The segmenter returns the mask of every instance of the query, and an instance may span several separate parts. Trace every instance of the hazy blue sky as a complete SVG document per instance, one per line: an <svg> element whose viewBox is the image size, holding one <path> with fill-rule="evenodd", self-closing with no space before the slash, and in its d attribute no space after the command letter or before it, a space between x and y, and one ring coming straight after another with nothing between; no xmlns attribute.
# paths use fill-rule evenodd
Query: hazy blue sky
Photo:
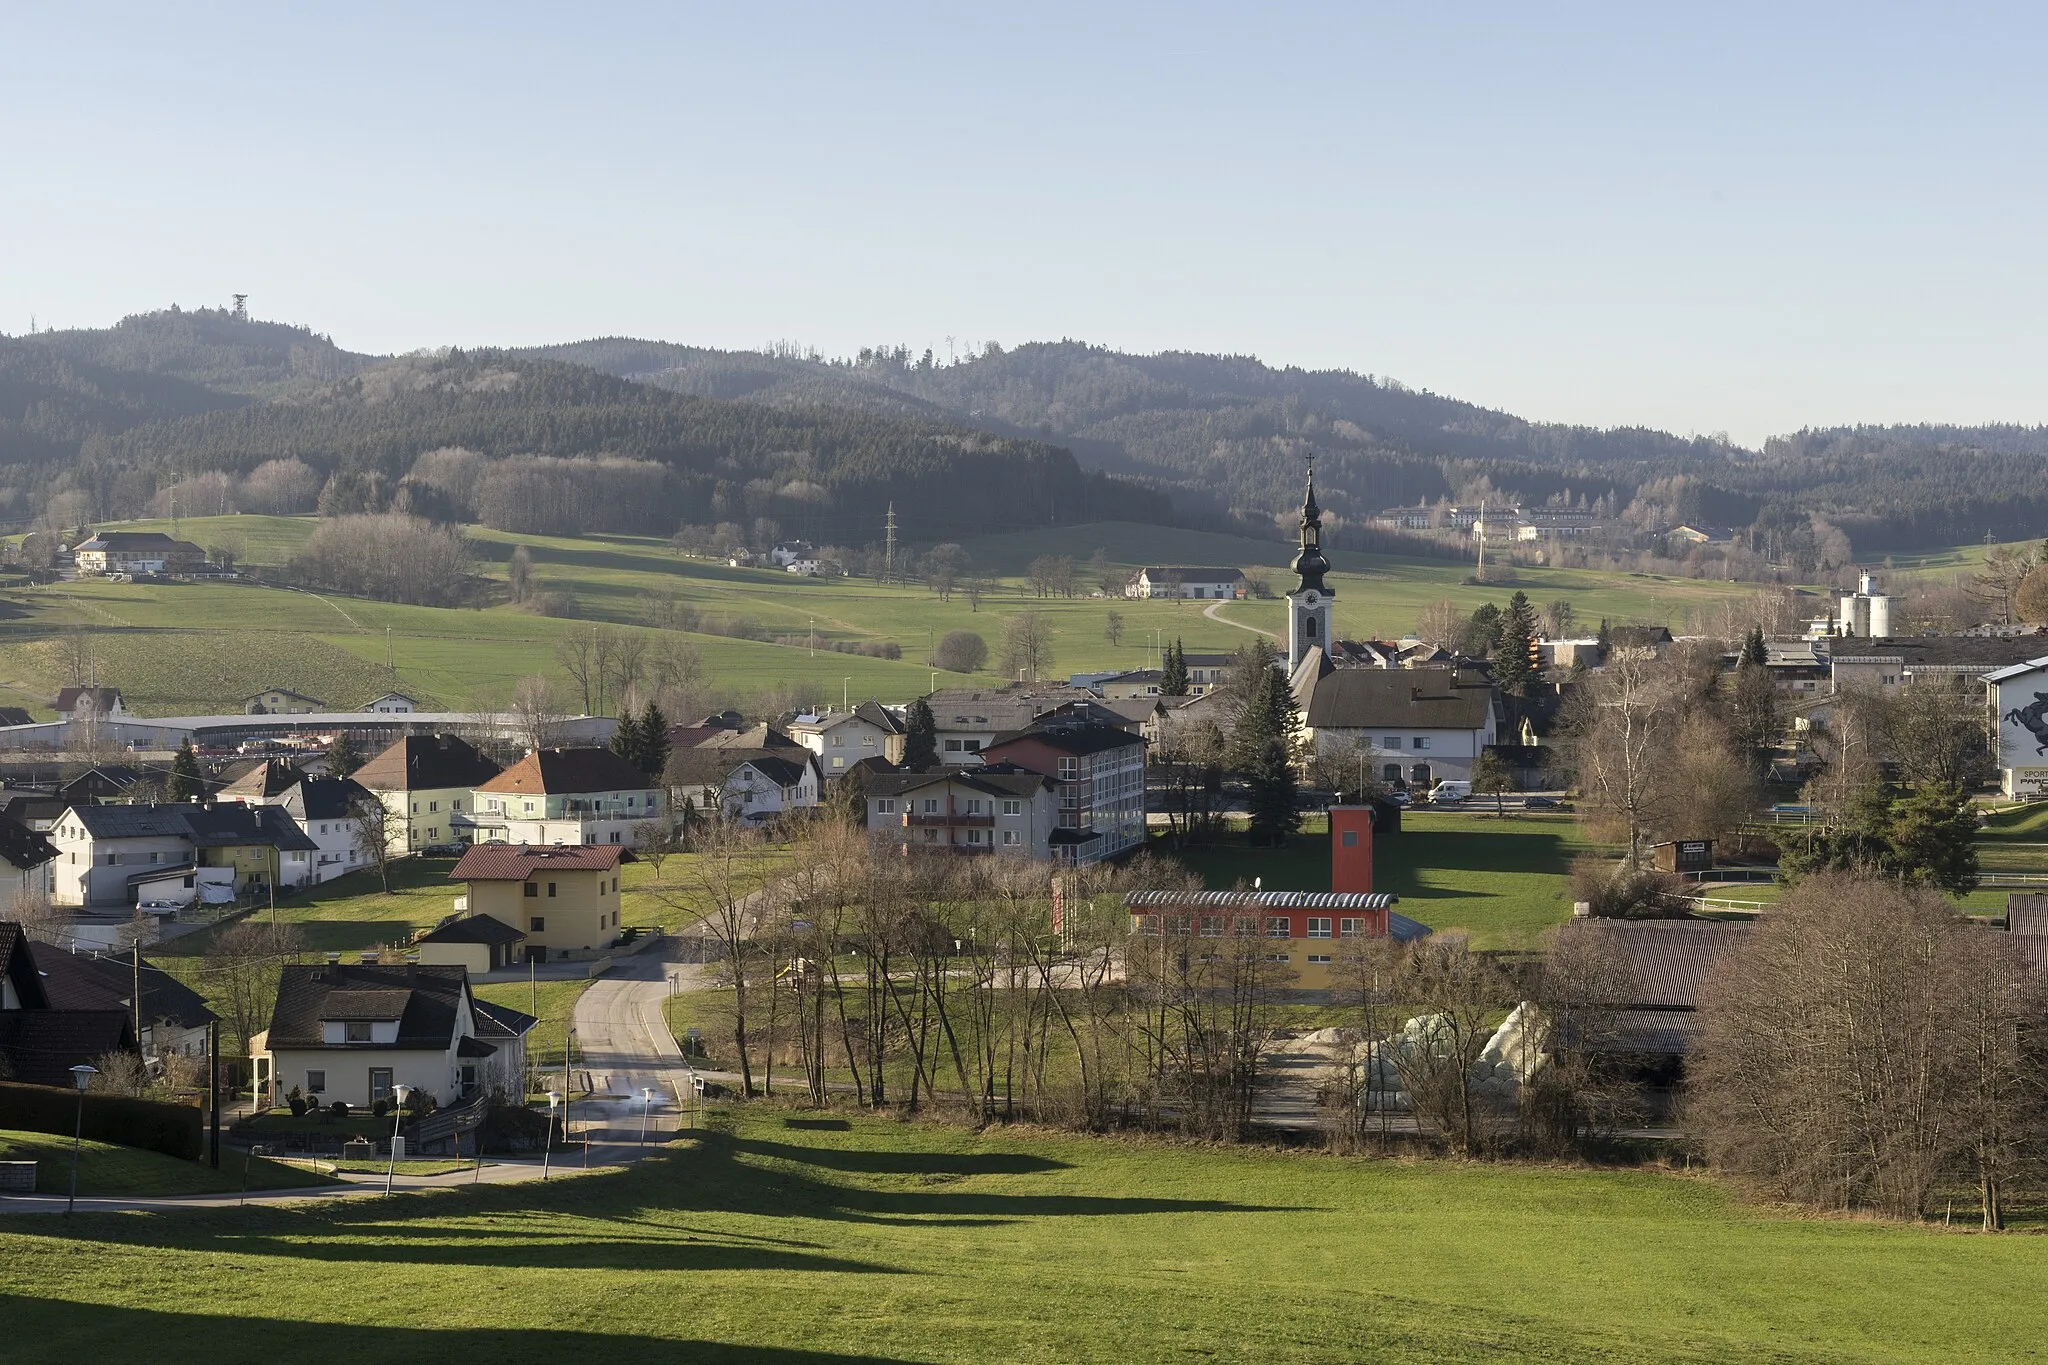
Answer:
<svg viewBox="0 0 2048 1365"><path fill-rule="evenodd" d="M552 341L621 333L732 347L790 338L838 354L868 343L1082 338L1123 348L1218 350L1372 372L1537 417L1761 436L1803 425L1862 420L2048 421L2044 7L1671 4L681 5L114 6L0 0L0 329L106 324L131 311L250 295L257 315L307 323L358 349Z"/></svg>

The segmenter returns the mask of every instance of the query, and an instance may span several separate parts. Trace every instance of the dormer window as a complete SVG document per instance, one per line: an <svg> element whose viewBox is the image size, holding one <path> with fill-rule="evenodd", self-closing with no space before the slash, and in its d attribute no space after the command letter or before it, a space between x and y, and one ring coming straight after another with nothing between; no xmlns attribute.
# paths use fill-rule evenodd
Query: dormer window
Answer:
<svg viewBox="0 0 2048 1365"><path fill-rule="evenodd" d="M346 1021L344 1025L344 1042L352 1044L366 1044L372 1042L372 1027L370 1021Z"/></svg>

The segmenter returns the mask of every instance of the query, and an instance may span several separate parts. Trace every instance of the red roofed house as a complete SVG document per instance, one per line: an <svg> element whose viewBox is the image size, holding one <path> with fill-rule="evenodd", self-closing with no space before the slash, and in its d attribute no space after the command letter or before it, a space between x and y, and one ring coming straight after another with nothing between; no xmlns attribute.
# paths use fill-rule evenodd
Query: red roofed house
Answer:
<svg viewBox="0 0 2048 1365"><path fill-rule="evenodd" d="M457 908L472 917L485 916L524 934L523 956L539 961L598 954L616 940L620 932L619 870L625 851L617 844L546 846L481 844L470 847L449 874L451 880L468 883L468 894L457 901Z"/></svg>

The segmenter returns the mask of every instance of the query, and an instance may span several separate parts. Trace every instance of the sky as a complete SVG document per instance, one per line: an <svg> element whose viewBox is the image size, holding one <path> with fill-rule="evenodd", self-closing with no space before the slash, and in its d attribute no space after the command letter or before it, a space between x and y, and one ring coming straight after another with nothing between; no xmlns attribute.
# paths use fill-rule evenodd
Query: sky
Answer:
<svg viewBox="0 0 2048 1365"><path fill-rule="evenodd" d="M532 344L618 334L734 348L787 339L834 355L881 343L934 348L1072 338L1139 352L1195 349L1374 374L1544 420L1726 433L1747 445L1803 426L1914 421L2047 423L2048 83L2039 78L2048 7L2009 5L1313 4L747 5L110 5L0 0L0 331L108 325L127 313L248 296L256 316L306 324L357 351Z"/></svg>

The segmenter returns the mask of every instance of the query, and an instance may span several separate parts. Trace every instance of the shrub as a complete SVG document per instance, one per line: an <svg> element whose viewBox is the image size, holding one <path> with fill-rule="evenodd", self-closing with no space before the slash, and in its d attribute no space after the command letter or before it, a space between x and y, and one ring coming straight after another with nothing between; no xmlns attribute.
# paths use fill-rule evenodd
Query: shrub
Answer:
<svg viewBox="0 0 2048 1365"><path fill-rule="evenodd" d="M1610 864L1605 860L1591 857L1577 859L1572 868L1573 900L1589 903L1591 917L1625 919L1685 918L1690 909L1682 881L1673 876L1647 868L1628 869L1624 864Z"/></svg>
<svg viewBox="0 0 2048 1365"><path fill-rule="evenodd" d="M986 640L975 632L964 629L949 631L938 643L931 660L933 666L953 672L970 673L977 671L985 665L989 652Z"/></svg>
<svg viewBox="0 0 2048 1365"><path fill-rule="evenodd" d="M372 1101L371 1110L373 1117L381 1119L389 1114L389 1101L380 1098Z"/></svg>
<svg viewBox="0 0 2048 1365"><path fill-rule="evenodd" d="M203 1149L202 1113L196 1106L164 1103L121 1096L88 1094L84 1101L81 1136L96 1141L151 1150L182 1159L197 1160ZM77 1093L71 1089L0 1082L0 1128L70 1136L79 1117Z"/></svg>
<svg viewBox="0 0 2048 1365"><path fill-rule="evenodd" d="M303 1117L308 1109L308 1102L299 1087L294 1086L286 1098L287 1105L294 1117Z"/></svg>
<svg viewBox="0 0 2048 1365"><path fill-rule="evenodd" d="M335 1120L345 1120L349 1117L350 1107L346 1101L337 1100L327 1107L328 1116Z"/></svg>

